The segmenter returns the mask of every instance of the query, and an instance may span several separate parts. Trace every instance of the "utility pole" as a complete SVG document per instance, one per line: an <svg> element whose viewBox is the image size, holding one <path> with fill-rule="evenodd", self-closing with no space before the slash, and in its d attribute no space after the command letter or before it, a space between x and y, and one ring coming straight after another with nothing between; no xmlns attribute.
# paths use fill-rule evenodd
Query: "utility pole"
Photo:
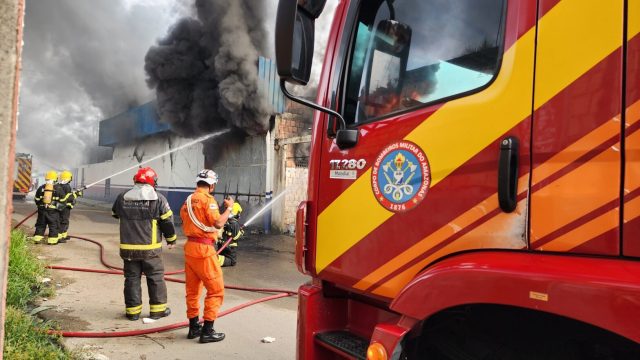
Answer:
<svg viewBox="0 0 640 360"><path fill-rule="evenodd" d="M10 237L12 205L12 192L14 168L15 147L21 63L21 55L23 36L24 0L0 0L0 142L0 151L0 190L0 207L0 257L0 291L2 295L0 318L0 360L2 356L4 336L5 311L9 241Z"/></svg>

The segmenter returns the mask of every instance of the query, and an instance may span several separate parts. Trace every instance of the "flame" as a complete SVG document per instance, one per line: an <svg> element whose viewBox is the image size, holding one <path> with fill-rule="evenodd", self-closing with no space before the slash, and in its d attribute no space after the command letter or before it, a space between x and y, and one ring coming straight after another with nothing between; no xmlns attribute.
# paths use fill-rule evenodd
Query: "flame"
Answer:
<svg viewBox="0 0 640 360"><path fill-rule="evenodd" d="M365 111L368 117L379 117L396 111L414 107L422 104L421 99L421 93L415 89L410 92L406 92L403 94L397 94L385 88L378 88L375 92L371 94L366 98L365 105Z"/></svg>
<svg viewBox="0 0 640 360"><path fill-rule="evenodd" d="M403 154L399 152L396 156L394 160L395 165L397 169L397 170L401 170L406 159L405 158Z"/></svg>

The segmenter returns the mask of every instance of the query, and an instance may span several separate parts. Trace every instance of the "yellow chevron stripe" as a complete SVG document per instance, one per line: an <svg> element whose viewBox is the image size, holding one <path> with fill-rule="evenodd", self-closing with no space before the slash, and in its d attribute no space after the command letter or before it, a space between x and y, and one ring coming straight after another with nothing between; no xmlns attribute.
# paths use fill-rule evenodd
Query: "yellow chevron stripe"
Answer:
<svg viewBox="0 0 640 360"><path fill-rule="evenodd" d="M489 248L521 249L526 248L526 242L519 238L515 238L512 236L496 236L492 238L490 244L484 244L478 239L477 234L505 234L505 229L516 227L522 227L521 219L514 217L507 213L501 212L493 218L484 223L475 231L469 232L458 239L442 248L403 271L398 274L372 291L374 294L390 298L394 298L403 287L422 269L432 262L448 254L482 247ZM527 200L525 199L519 202L515 211L522 214L526 211L526 206Z"/></svg>
<svg viewBox="0 0 640 360"><path fill-rule="evenodd" d="M446 104L408 135L406 139L415 142L425 150L430 161L433 187L502 134L524 119L530 112L530 103L523 94L531 93L535 28L524 35L504 54L502 68L495 82L484 91ZM540 30L547 34L540 51L553 53L552 59L538 67L538 71L547 82L537 84L535 107L538 108L620 46L622 26L622 5L594 0L565 0L557 5L539 22ZM316 271L320 271L394 214L377 204L370 187L370 171L367 171L321 213L318 219L318 245L316 257ZM356 222L347 214L361 214ZM340 229L340 236L335 238L335 229ZM486 123L489 118L491 127Z"/></svg>
<svg viewBox="0 0 640 360"><path fill-rule="evenodd" d="M14 184L14 186L17 190L28 189L29 187L29 186L21 182L16 181Z"/></svg>
<svg viewBox="0 0 640 360"><path fill-rule="evenodd" d="M18 179L14 182L17 184L18 184L23 187L28 187L29 183L24 181L25 180L19 179ZM28 186L25 186L26 185Z"/></svg>
<svg viewBox="0 0 640 360"><path fill-rule="evenodd" d="M30 172L24 171L20 171L19 170L18 175L30 181L31 180L31 176Z"/></svg>
<svg viewBox="0 0 640 360"><path fill-rule="evenodd" d="M538 62L536 69L536 94L534 102L536 109L548 101L562 89L570 84L607 56L621 46L623 26L623 1L581 0L565 0L556 5L539 23L539 38L545 40L538 43L538 59L545 59Z"/></svg>
<svg viewBox="0 0 640 360"><path fill-rule="evenodd" d="M634 37L640 33L640 0L628 0L628 25L627 40L631 40Z"/></svg>
<svg viewBox="0 0 640 360"><path fill-rule="evenodd" d="M369 169L319 215L318 222L316 257L316 271L319 272L382 223L394 214L378 204L373 194L371 187L371 169ZM336 239L336 229L339 229L338 239ZM332 237L336 241L331 241Z"/></svg>
<svg viewBox="0 0 640 360"><path fill-rule="evenodd" d="M30 184L30 180L31 181L28 177L21 173L19 173L18 176L18 180L19 180L28 184Z"/></svg>

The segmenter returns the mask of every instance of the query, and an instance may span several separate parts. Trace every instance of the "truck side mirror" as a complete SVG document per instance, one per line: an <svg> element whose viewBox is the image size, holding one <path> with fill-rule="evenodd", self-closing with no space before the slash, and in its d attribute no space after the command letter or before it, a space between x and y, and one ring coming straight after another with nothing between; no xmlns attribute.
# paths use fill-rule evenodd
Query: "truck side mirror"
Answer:
<svg viewBox="0 0 640 360"><path fill-rule="evenodd" d="M314 48L315 19L319 16L325 6L326 0L279 0L276 18L275 45L276 59L278 74L282 80L300 85L306 85L310 79Z"/></svg>

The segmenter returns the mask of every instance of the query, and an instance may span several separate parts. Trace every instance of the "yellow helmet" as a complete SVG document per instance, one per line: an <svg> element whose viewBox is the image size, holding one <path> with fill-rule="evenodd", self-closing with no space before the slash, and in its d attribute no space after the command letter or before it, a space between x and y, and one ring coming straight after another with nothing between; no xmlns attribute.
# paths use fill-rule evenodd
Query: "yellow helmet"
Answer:
<svg viewBox="0 0 640 360"><path fill-rule="evenodd" d="M235 201L232 207L231 213L235 216L241 213L243 210L240 204L236 202Z"/></svg>
<svg viewBox="0 0 640 360"><path fill-rule="evenodd" d="M50 170L52 171L48 171L45 176L45 180L49 180L56 181L58 180L58 174L56 171Z"/></svg>
<svg viewBox="0 0 640 360"><path fill-rule="evenodd" d="M60 181L63 182L70 182L72 179L72 174L70 171L66 170L65 170L61 172L60 177Z"/></svg>

